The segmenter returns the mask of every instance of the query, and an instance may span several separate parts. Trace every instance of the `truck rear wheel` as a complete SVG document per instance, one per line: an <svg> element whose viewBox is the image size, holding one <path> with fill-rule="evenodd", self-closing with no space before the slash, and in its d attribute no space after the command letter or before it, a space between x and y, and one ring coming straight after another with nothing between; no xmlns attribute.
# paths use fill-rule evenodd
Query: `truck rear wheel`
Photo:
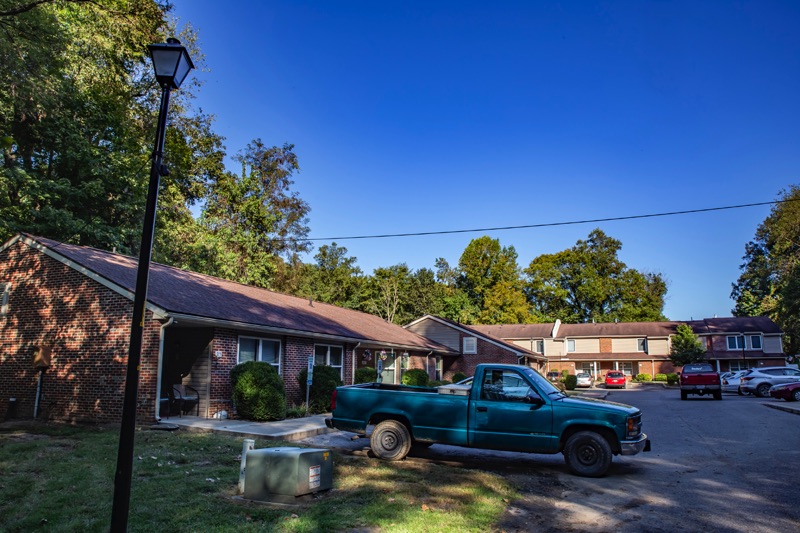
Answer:
<svg viewBox="0 0 800 533"><path fill-rule="evenodd" d="M373 430L370 441L371 448L373 452L378 458L390 461L398 461L404 459L410 450L412 441L410 434L404 424L395 420L386 420L377 424Z"/></svg>
<svg viewBox="0 0 800 533"><path fill-rule="evenodd" d="M585 477L600 477L605 475L611 464L612 458L612 450L607 440L601 435L593 431L579 431L568 438L563 452L566 464L574 474Z"/></svg>

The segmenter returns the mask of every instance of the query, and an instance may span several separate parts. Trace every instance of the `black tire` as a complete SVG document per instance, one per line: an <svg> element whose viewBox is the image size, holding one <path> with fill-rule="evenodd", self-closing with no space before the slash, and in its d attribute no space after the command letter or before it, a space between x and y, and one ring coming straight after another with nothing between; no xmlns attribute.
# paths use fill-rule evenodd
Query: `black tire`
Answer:
<svg viewBox="0 0 800 533"><path fill-rule="evenodd" d="M405 425L395 420L385 420L376 425L371 435L370 442L372 451L378 458L389 461L399 461L406 457L410 450L412 442L411 436Z"/></svg>
<svg viewBox="0 0 800 533"><path fill-rule="evenodd" d="M800 401L800 388L794 390L791 396L791 399L794 401Z"/></svg>
<svg viewBox="0 0 800 533"><path fill-rule="evenodd" d="M769 397L769 390L772 386L768 383L763 383L758 385L756 392L757 396L764 398Z"/></svg>
<svg viewBox="0 0 800 533"><path fill-rule="evenodd" d="M681 400L687 400L688 396L688 392L684 390L681 390Z"/></svg>
<svg viewBox="0 0 800 533"><path fill-rule="evenodd" d="M722 391L720 390L713 392L713 396L715 400L722 400Z"/></svg>
<svg viewBox="0 0 800 533"><path fill-rule="evenodd" d="M572 435L567 441L563 452L567 466L576 475L584 477L603 477L607 472L612 462L612 450L607 440L601 435L592 431L581 431Z"/></svg>

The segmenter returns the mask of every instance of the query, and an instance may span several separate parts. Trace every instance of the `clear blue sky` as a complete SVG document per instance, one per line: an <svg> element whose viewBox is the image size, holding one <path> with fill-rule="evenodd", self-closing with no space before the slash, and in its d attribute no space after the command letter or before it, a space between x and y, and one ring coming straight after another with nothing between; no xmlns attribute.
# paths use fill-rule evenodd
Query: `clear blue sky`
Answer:
<svg viewBox="0 0 800 533"><path fill-rule="evenodd" d="M311 238L525 225L695 209L775 200L780 190L800 179L800 1L750 1L401 2L177 0L174 15L197 28L208 71L192 74L204 83L198 94L199 107L216 117L215 130L226 138L227 153L234 154L256 137L268 144L294 143L301 167L293 187L311 205ZM632 269L661 272L670 282L665 314L673 320L731 315L730 284L737 279L744 247L769 212L769 206L622 222L489 232L505 246L514 245L523 269L536 256L569 248L597 226L624 243L620 257ZM339 241L365 272L405 261L411 268L433 267L438 256L455 265L474 234Z"/></svg>

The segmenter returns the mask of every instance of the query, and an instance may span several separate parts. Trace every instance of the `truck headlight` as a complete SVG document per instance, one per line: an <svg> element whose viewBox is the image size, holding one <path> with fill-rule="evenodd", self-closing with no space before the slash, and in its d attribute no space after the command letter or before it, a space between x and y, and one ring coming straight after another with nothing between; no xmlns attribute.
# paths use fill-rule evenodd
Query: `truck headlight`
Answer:
<svg viewBox="0 0 800 533"><path fill-rule="evenodd" d="M641 414L633 416L627 418L627 422L626 435L627 439L633 439L638 437L641 433L641 429L642 425L641 420Z"/></svg>

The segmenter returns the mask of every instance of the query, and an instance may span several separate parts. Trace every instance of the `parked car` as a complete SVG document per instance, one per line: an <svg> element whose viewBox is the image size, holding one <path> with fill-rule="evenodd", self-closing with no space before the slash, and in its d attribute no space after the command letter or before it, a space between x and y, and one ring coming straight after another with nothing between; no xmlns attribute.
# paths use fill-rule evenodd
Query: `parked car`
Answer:
<svg viewBox="0 0 800 533"><path fill-rule="evenodd" d="M560 380L561 376L561 373L557 371L551 371L547 373L547 379L552 382L556 382Z"/></svg>
<svg viewBox="0 0 800 533"><path fill-rule="evenodd" d="M781 399L788 401L800 401L800 382L796 382L792 383L788 383L774 386L770 388L769 393L771 397Z"/></svg>
<svg viewBox="0 0 800 533"><path fill-rule="evenodd" d="M740 380L741 376L748 372L747 370L743 370L731 373L727 373L727 376L723 375L722 378L722 388L723 392L738 392L741 394L745 393L739 392L739 388Z"/></svg>
<svg viewBox="0 0 800 533"><path fill-rule="evenodd" d="M753 393L762 398L770 396L770 388L776 385L789 383L800 382L800 370L792 367L764 367L762 368L752 369L742 376L740 381L739 390L744 393Z"/></svg>
<svg viewBox="0 0 800 533"><path fill-rule="evenodd" d="M606 375L605 380L605 384L606 388L620 388L624 389L627 385L627 380L623 372L619 371L609 371Z"/></svg>
<svg viewBox="0 0 800 533"><path fill-rule="evenodd" d="M593 383L592 376L588 373L579 373L576 375L577 379L576 387L591 387Z"/></svg>

